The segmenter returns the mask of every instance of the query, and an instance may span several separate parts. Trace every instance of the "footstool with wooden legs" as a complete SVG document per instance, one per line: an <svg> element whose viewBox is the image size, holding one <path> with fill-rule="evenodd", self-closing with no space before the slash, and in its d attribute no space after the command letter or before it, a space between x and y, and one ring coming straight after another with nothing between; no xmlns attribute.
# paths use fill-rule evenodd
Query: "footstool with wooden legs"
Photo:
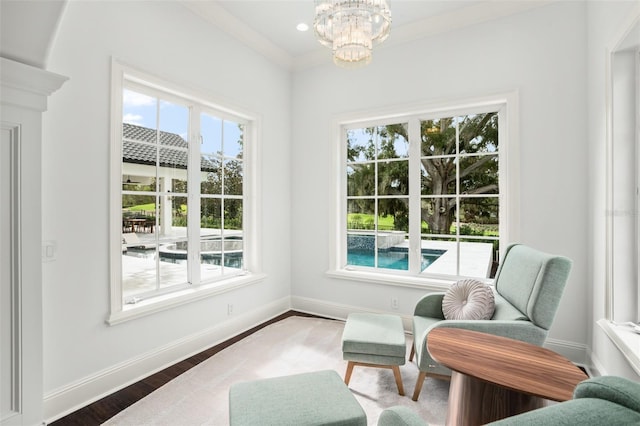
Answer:
<svg viewBox="0 0 640 426"><path fill-rule="evenodd" d="M353 313L348 315L342 337L342 343L343 359L348 361L344 381L348 386L354 366L360 366L392 369L394 375L399 395L404 395L404 391L399 366L405 364L406 352L406 341L402 319L398 316L385 314Z"/></svg>

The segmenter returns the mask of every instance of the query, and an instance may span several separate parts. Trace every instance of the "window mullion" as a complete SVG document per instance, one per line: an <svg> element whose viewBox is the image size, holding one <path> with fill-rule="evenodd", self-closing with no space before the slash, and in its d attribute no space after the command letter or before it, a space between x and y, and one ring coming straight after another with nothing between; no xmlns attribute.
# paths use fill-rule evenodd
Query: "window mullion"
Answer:
<svg viewBox="0 0 640 426"><path fill-rule="evenodd" d="M461 259L460 222L461 207L460 190L461 185L460 180L460 163L461 159L460 152L460 123L463 118L459 117L456 119L455 134L456 139L455 143L456 145L455 149L456 161L455 163L456 167L456 192L455 196L456 208L455 220L456 228L456 249L457 253L456 258L456 276L461 276L460 267Z"/></svg>
<svg viewBox="0 0 640 426"><path fill-rule="evenodd" d="M187 262L189 283L193 285L199 285L201 281L200 272L200 252L201 248L200 239L200 217L201 213L200 194L200 158L201 154L200 141L200 107L192 105L189 109L189 131L188 148L187 193L188 206L187 217L187 230L189 261Z"/></svg>
<svg viewBox="0 0 640 426"><path fill-rule="evenodd" d="M420 121L416 116L408 121L409 156L409 254L409 270L411 274L419 274L421 271L421 260L422 256L421 243L421 163L421 150Z"/></svg>

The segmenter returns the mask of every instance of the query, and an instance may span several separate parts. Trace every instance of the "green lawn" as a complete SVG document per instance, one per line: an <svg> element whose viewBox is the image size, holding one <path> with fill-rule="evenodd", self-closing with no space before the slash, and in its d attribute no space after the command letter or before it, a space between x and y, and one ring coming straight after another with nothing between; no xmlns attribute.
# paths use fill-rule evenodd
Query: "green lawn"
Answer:
<svg viewBox="0 0 640 426"><path fill-rule="evenodd" d="M370 214L350 213L347 217L347 227L350 229L363 229L370 230L374 229L374 216ZM462 234L468 235L499 236L497 225L466 224L462 224L462 229L466 228ZM378 216L378 230L394 230L394 217L390 215L388 216ZM427 232L427 225L424 221L422 224L422 232ZM455 224L452 224L451 229L452 234L456 234Z"/></svg>

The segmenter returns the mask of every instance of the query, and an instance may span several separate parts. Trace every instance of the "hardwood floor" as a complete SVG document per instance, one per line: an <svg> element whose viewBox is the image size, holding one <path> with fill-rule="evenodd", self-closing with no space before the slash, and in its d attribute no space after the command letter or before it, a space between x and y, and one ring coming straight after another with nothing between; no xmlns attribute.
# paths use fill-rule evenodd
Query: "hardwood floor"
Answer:
<svg viewBox="0 0 640 426"><path fill-rule="evenodd" d="M70 426L77 425L82 426L99 425L106 421L128 407L168 382L222 350L270 324L274 323L291 316L298 316L313 317L315 316L295 311L289 311L228 340L169 367L142 380L82 408L50 424L52 426Z"/></svg>

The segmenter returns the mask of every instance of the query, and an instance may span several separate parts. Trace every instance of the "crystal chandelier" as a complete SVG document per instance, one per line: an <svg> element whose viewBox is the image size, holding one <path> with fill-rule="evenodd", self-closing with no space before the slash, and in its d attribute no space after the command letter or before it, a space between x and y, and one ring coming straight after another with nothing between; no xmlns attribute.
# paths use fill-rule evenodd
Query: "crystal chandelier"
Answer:
<svg viewBox="0 0 640 426"><path fill-rule="evenodd" d="M389 35L391 20L391 14L387 0L315 0L315 8L314 31L321 44L331 48L333 53L334 63L342 67L351 68L371 63L373 45L383 42Z"/></svg>

